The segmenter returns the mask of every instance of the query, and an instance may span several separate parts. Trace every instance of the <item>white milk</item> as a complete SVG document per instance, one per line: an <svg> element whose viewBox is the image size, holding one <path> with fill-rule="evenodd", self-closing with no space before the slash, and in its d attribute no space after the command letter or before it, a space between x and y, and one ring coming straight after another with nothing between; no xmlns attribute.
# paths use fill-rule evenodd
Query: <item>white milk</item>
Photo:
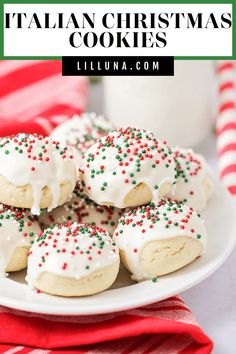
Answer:
<svg viewBox="0 0 236 354"><path fill-rule="evenodd" d="M153 131L158 138L165 139L171 144L180 145L184 147L197 145L206 137L213 126L213 121L215 117L216 95L216 87L214 71L214 66L212 61L195 61L191 60L183 61L175 60L175 73L174 77L141 77L121 76L104 78L105 94L105 111L107 116L118 126L136 126Z"/></svg>

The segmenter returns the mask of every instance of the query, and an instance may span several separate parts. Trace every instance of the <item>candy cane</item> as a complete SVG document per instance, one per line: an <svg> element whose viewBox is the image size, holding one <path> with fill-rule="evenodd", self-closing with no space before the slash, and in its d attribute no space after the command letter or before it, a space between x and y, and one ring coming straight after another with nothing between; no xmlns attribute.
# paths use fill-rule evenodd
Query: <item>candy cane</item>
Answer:
<svg viewBox="0 0 236 354"><path fill-rule="evenodd" d="M218 119L216 123L217 143L217 149L219 161L219 170L222 181L231 193L236 196L236 61L217 61L217 77L218 81L219 103Z"/></svg>

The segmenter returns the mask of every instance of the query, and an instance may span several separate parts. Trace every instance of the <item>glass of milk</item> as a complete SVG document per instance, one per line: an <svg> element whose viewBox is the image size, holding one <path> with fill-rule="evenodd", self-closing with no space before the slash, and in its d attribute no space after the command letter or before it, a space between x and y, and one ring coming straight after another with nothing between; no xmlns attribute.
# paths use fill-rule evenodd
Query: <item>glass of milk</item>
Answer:
<svg viewBox="0 0 236 354"><path fill-rule="evenodd" d="M147 129L155 133L158 138L167 140L169 144L191 147L200 143L209 133L213 126L216 110L216 85L214 71L214 66L212 61L192 60L183 61L175 60L175 75L171 77L159 76L115 76L104 77L105 103L105 113L116 126L134 126Z"/></svg>

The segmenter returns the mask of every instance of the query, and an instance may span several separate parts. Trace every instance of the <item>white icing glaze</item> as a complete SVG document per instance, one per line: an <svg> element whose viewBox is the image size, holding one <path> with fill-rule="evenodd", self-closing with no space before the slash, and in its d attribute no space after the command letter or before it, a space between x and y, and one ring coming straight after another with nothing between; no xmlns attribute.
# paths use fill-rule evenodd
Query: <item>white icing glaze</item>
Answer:
<svg viewBox="0 0 236 354"><path fill-rule="evenodd" d="M0 174L4 177L11 183L16 186L22 186L30 184L32 187L34 202L31 211L34 214L39 214L40 209L39 207L43 188L47 186L51 191L53 197L51 205L48 209L51 210L58 206L58 202L60 193L60 184L66 181L71 183L71 193L75 186L78 175L78 161L71 153L68 148L61 147L58 142L56 142L51 139L36 135L18 134L19 135L1 139L0 144Z"/></svg>
<svg viewBox="0 0 236 354"><path fill-rule="evenodd" d="M54 130L50 136L67 146L75 147L80 153L84 153L87 149L108 132L115 127L110 123L101 115L97 115L94 113L85 113L79 116L75 115L70 119L64 122L54 129Z"/></svg>
<svg viewBox="0 0 236 354"><path fill-rule="evenodd" d="M31 249L31 253L28 260L28 267L27 280L30 286L32 286L32 281L37 279L44 272L48 272L52 274L71 278L78 279L87 276L93 272L104 267L111 265L119 261L119 251L113 240L109 236L107 232L103 229L89 225L68 222L67 224L59 225L46 229L34 243Z"/></svg>
<svg viewBox="0 0 236 354"><path fill-rule="evenodd" d="M171 192L168 196L170 198L178 201L182 201L188 205L192 207L197 211L201 211L206 208L207 202L211 196L213 192L213 184L211 180L209 167L206 162L203 156L195 153L190 149L183 149L175 146L172 150L174 159L175 159L177 166L177 182L175 186Z"/></svg>
<svg viewBox="0 0 236 354"><path fill-rule="evenodd" d="M17 247L30 247L31 243L34 239L41 231L40 227L34 217L30 215L29 211L25 209L21 209L10 207L0 204L0 277L6 276L6 269Z"/></svg>
<svg viewBox="0 0 236 354"><path fill-rule="evenodd" d="M38 217L41 228L44 229L53 225L63 223L69 221L76 221L80 223L92 224L103 228L111 235L112 235L120 217L122 215L122 211L119 209L114 207L100 206L98 205L90 199L82 192L82 188L78 185L77 186L73 193L72 199L63 205L55 209L50 212L43 210L40 216Z"/></svg>
<svg viewBox="0 0 236 354"><path fill-rule="evenodd" d="M105 204L110 203L119 208L125 208L124 200L128 193L136 186L141 183L145 183L150 189L153 194L153 200L158 200L160 187L166 183L175 183L175 164L168 147L165 142L160 142L154 137L152 133L144 130L133 128L120 128L109 133L88 149L82 159L81 177L83 181L84 189L85 193L98 204Z"/></svg>
<svg viewBox="0 0 236 354"><path fill-rule="evenodd" d="M204 222L196 212L191 208L181 203L176 203L162 199L156 204L152 203L149 205L138 207L123 214L114 233L114 239L119 249L124 250L128 259L128 263L134 278L139 281L150 278L142 267L140 260L142 251L146 244L152 241L157 241L177 237L182 237L184 236L196 239L202 244L202 251L205 251L207 234Z"/></svg>

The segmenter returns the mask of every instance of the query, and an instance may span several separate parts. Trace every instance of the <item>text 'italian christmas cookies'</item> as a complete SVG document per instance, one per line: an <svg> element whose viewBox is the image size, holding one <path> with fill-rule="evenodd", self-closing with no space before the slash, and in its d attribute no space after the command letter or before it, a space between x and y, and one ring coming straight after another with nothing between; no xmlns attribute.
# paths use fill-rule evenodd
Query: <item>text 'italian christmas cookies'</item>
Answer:
<svg viewBox="0 0 236 354"><path fill-rule="evenodd" d="M145 204L167 194L175 181L175 164L170 151L166 144L160 142L154 137L152 133L139 129L133 128L120 128L109 133L88 149L82 160L81 177L85 193L98 204L111 205L121 208L136 206Z"/></svg>
<svg viewBox="0 0 236 354"><path fill-rule="evenodd" d="M70 221L95 225L103 228L111 235L112 235L120 217L121 217L122 213L120 209L114 207L102 206L98 205L86 196L82 191L82 190L78 184L73 193L72 199L63 205L59 207L54 209L50 212L43 210L39 217L39 223L43 230L44 229L56 224L59 224Z"/></svg>
<svg viewBox="0 0 236 354"><path fill-rule="evenodd" d="M213 193L213 186L210 175L210 169L205 160L201 155L195 153L190 149L182 149L175 146L172 150L174 158L176 162L177 174L177 180L175 188L170 192L169 197L174 200L181 201L192 207L197 211L201 211L206 208L208 200L210 199Z"/></svg>
<svg viewBox="0 0 236 354"><path fill-rule="evenodd" d="M28 269L27 280L30 286L51 294L70 297L71 296L82 296L95 294L105 290L112 285L116 278L119 268L119 252L117 247L104 229L88 225L76 223L72 223L62 224L45 230L35 242L32 247L28 262Z"/></svg>
<svg viewBox="0 0 236 354"><path fill-rule="evenodd" d="M126 212L121 218L114 234L114 239L120 250L121 259L126 268L131 272L135 280L140 281L153 278L170 273L190 263L204 252L206 243L206 230L203 221L193 209L183 204L162 199L156 204L152 203Z"/></svg>
<svg viewBox="0 0 236 354"><path fill-rule="evenodd" d="M84 154L90 146L94 144L95 142L106 134L114 128L102 115L97 115L94 113L85 113L79 116L75 114L71 119L67 120L54 129L54 130L50 136L66 145L74 148L82 154Z"/></svg>
<svg viewBox="0 0 236 354"><path fill-rule="evenodd" d="M31 208L32 214L39 214L40 208L47 208L50 210L64 203L72 192L76 184L77 176L77 165L73 156L69 151L67 147L61 147L59 143L47 138L37 135L20 134L7 138L2 138L0 142L0 201L4 204L21 208Z"/></svg>
<svg viewBox="0 0 236 354"><path fill-rule="evenodd" d="M29 213L29 210L24 209L20 209L0 204L0 276L5 276L8 272L12 272L21 270L27 267L28 252L34 239L41 231L41 230L34 216Z"/></svg>

